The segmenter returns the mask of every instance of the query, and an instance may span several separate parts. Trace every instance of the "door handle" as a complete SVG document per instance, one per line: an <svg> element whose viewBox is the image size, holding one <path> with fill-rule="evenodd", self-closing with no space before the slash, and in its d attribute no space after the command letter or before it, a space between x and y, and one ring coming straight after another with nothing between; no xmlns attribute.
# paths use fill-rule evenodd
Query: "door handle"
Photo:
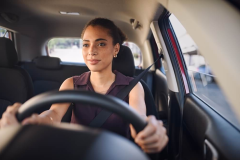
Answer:
<svg viewBox="0 0 240 160"><path fill-rule="evenodd" d="M204 145L204 159L207 160L218 160L218 153L214 146L206 139L205 138Z"/></svg>

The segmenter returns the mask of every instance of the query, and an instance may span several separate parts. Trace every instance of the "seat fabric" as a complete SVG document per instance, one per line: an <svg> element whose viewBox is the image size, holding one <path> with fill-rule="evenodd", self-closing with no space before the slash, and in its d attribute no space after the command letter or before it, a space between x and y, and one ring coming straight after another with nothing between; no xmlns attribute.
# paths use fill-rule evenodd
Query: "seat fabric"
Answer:
<svg viewBox="0 0 240 160"><path fill-rule="evenodd" d="M1 119L3 113L6 109L8 105L15 104L13 103L18 102L23 103L33 96L33 87L31 78L27 72L23 69L20 67L16 66L18 60L17 53L14 47L14 45L12 41L6 38L0 38L0 117Z"/></svg>

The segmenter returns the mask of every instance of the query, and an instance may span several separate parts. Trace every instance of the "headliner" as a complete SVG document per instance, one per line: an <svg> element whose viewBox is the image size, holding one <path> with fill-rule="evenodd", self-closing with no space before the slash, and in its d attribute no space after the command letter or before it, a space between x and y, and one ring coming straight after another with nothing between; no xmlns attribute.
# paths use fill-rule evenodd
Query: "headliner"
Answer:
<svg viewBox="0 0 240 160"><path fill-rule="evenodd" d="M150 22L158 19L163 8L159 3L154 0L84 0L17 0L2 0L0 8L1 12L13 13L19 16L19 21L14 23L7 22L0 16L0 25L8 28L9 29L31 37L45 38L58 37L79 37L84 26L88 21L96 17L103 17L111 19L118 25L128 37L129 41L132 41L141 46L148 37L150 30ZM138 20L142 26L142 30L133 30L129 20L132 18ZM79 12L81 16L65 15L61 15L58 11Z"/></svg>

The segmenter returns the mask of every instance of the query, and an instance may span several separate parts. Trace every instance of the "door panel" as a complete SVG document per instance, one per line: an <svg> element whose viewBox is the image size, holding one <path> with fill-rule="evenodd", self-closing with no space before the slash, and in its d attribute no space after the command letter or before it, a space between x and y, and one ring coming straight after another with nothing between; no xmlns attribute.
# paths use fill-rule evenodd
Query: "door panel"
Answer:
<svg viewBox="0 0 240 160"><path fill-rule="evenodd" d="M215 103L216 106L214 106L205 100L201 100L195 95L199 95L198 91L202 91L198 88L196 88L198 84L191 85L190 78L194 79L194 76L189 76L189 73L187 69L191 69L191 63L186 65L187 54L191 54L184 50L184 46L181 47L178 42L181 38L181 36L177 37L174 32L172 25L169 20L170 15L167 11L165 17L159 21L159 25L172 62L179 88L179 93L170 93L169 114L169 128L168 133L169 137L168 150L168 159L198 160L207 159L221 159L219 160L226 159L235 160L240 159L240 130L235 127L232 122L228 121L223 117L229 116L228 111L228 107L222 103ZM213 92L206 92L205 97L212 100L214 102L219 102L223 97L220 98L215 95L221 91L216 89L211 91ZM222 105L225 110L224 114L216 112L218 105ZM216 86L216 83L212 84L209 82L209 86ZM212 89L205 86L205 89L208 91ZM198 55L199 59L201 58L205 62L202 56ZM210 96L217 97L215 100ZM213 109L211 106L217 107ZM188 92L185 90L189 88Z"/></svg>
<svg viewBox="0 0 240 160"><path fill-rule="evenodd" d="M199 99L195 95L191 94L186 97L183 114L183 125L182 148L183 150L182 155L183 159L201 159L208 158L213 159L212 154L216 154L216 153L211 153L216 149L217 155L218 159L228 159L235 160L240 159L240 132L234 127L226 120L206 104ZM213 148L209 148L209 142L211 147ZM205 142L206 139L208 142Z"/></svg>

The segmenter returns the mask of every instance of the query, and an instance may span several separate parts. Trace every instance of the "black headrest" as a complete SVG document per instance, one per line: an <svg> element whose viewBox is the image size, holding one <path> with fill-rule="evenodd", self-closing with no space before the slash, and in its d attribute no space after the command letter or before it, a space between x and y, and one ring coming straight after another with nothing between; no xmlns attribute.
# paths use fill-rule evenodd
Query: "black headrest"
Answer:
<svg viewBox="0 0 240 160"><path fill-rule="evenodd" d="M119 53L118 53L116 58L113 58L113 64L112 66L113 70L116 70L127 76L133 77L135 72L135 67L133 55L129 47L121 45Z"/></svg>
<svg viewBox="0 0 240 160"><path fill-rule="evenodd" d="M45 69L59 69L60 67L60 61L62 61L58 58L54 57L43 56L42 56L35 58L33 61L38 68Z"/></svg>
<svg viewBox="0 0 240 160"><path fill-rule="evenodd" d="M16 51L15 48L14 43L9 39L1 37L0 40L0 67L11 67L17 64L18 60L18 56Z"/></svg>

